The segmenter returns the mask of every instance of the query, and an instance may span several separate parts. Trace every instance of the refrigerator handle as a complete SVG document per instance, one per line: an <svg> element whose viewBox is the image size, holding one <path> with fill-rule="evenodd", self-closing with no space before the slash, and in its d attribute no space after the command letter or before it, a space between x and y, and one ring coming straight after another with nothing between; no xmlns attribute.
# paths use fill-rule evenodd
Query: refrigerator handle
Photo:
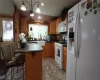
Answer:
<svg viewBox="0 0 100 80"><path fill-rule="evenodd" d="M74 45L75 53L75 57L77 57L78 48L77 50L78 46L78 12L76 16L76 18L75 29L75 33L74 37L75 35L74 41Z"/></svg>
<svg viewBox="0 0 100 80"><path fill-rule="evenodd" d="M77 54L76 55L78 59L80 51L81 45L81 23L80 12L78 15L78 25L77 36L78 36L77 39Z"/></svg>

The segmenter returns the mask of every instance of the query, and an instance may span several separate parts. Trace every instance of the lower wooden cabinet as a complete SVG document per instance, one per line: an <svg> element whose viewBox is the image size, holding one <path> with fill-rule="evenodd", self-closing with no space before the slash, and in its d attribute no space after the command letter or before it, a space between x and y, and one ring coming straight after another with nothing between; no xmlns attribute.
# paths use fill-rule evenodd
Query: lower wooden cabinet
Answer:
<svg viewBox="0 0 100 80"><path fill-rule="evenodd" d="M67 48L65 46L63 49L63 68L66 72L66 70L67 58Z"/></svg>
<svg viewBox="0 0 100 80"><path fill-rule="evenodd" d="M54 43L46 43L45 47L46 57L54 57Z"/></svg>
<svg viewBox="0 0 100 80"><path fill-rule="evenodd" d="M42 57L46 57L45 46L42 46L43 50L42 53Z"/></svg>
<svg viewBox="0 0 100 80"><path fill-rule="evenodd" d="M42 58L51 57L55 58L53 57L55 57L54 52L55 47L54 49L54 43L52 42L50 43L45 43L45 46L42 46L43 49L42 54Z"/></svg>

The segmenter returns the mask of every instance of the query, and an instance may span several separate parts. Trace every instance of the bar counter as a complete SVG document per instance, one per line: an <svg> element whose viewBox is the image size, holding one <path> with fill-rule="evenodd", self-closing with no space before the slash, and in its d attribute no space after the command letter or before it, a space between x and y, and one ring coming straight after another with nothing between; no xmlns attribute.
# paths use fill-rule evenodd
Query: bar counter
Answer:
<svg viewBox="0 0 100 80"><path fill-rule="evenodd" d="M33 43L27 43L26 47L24 48L20 48L15 50L15 53L20 53L25 54L25 80L42 80L42 53L43 49L40 45Z"/></svg>

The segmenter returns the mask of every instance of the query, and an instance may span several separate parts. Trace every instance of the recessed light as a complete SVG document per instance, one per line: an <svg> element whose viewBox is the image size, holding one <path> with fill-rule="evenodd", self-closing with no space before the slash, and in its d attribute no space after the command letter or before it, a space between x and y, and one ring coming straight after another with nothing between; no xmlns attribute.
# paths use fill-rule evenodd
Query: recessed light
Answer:
<svg viewBox="0 0 100 80"><path fill-rule="evenodd" d="M44 3L42 1L41 5L44 6Z"/></svg>
<svg viewBox="0 0 100 80"><path fill-rule="evenodd" d="M41 19L41 16L38 16L38 19Z"/></svg>

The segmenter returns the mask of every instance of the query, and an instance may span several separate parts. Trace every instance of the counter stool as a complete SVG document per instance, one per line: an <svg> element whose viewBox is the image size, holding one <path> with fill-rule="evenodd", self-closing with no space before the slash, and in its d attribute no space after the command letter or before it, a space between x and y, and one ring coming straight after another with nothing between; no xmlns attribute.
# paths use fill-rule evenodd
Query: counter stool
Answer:
<svg viewBox="0 0 100 80"><path fill-rule="evenodd" d="M5 80L6 68L4 60L0 59L0 80Z"/></svg>
<svg viewBox="0 0 100 80"><path fill-rule="evenodd" d="M1 48L3 59L5 60L6 68L6 72L10 67L11 69L11 73L10 71L11 75L11 79L9 80L13 80L14 78L14 67L17 67L22 66L23 68L23 75L24 73L24 56L18 55L20 56L16 56L17 54L16 55L12 57L11 50L11 49L10 45L8 45L1 47ZM7 79L8 79L6 74L5 77ZM23 76L23 80L24 80L24 74ZM15 79L18 80L19 80L19 78ZM21 75L21 77L22 77L22 76Z"/></svg>
<svg viewBox="0 0 100 80"><path fill-rule="evenodd" d="M10 45L11 47L11 52L13 57L16 57L20 56L19 61L20 62L23 63L23 59L25 61L24 59L25 57L25 55L21 53L14 53L15 50L18 49L18 42L14 42ZM19 68L18 66L17 69L17 73L19 69ZM21 62L21 61L22 61L22 62Z"/></svg>

